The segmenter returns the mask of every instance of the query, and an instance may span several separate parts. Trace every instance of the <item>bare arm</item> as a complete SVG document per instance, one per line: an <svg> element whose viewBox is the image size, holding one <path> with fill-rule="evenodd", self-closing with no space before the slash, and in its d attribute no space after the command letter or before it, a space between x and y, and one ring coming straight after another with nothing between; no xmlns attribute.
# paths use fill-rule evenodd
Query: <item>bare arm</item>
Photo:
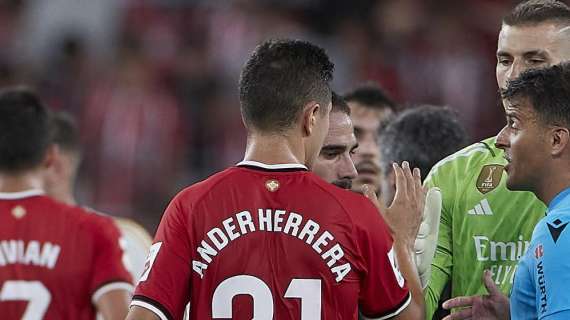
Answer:
<svg viewBox="0 0 570 320"><path fill-rule="evenodd" d="M104 320L123 320L127 314L130 297L130 293L126 290L119 289L110 291L102 295L95 303L96 308L98 312L102 315Z"/></svg>
<svg viewBox="0 0 570 320"><path fill-rule="evenodd" d="M144 308L138 306L134 306L132 307L131 307L126 319L124 320L160 320L159 317L152 312Z"/></svg>

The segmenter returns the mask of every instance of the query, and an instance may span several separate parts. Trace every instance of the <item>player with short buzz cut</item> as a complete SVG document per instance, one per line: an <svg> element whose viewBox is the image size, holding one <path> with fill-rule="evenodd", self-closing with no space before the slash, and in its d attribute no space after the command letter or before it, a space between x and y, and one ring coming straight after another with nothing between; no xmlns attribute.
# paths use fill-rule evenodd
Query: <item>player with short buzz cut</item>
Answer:
<svg viewBox="0 0 570 320"><path fill-rule="evenodd" d="M119 232L110 218L91 214L78 207L66 205L44 195L46 168L50 167L54 154L54 148L51 144L48 113L35 94L23 89L10 88L0 91L0 222L0 300L0 313L3 319L43 319L47 320L76 319L93 320L98 311L105 320L123 320L128 310L128 300L132 289L131 278L123 263L123 253L119 244Z"/></svg>
<svg viewBox="0 0 570 320"><path fill-rule="evenodd" d="M372 187L375 192L380 191L380 186L381 174L379 165L380 149L381 147L378 143L378 132L382 125L391 117L397 113L398 107L394 101L390 98L386 92L375 83L366 83L356 87L344 95L344 98L351 110L351 119L353 123L356 138L360 148L353 158L359 176L354 180L353 187L353 191L358 192L362 192L362 186L366 184Z"/></svg>
<svg viewBox="0 0 570 320"><path fill-rule="evenodd" d="M50 117L51 137L53 146L55 146L51 163L46 170L45 181L45 190L47 194L57 200L70 205L77 205L74 194L74 187L82 157L82 149L78 129L74 119L71 115L63 112L53 112ZM125 264L132 275L132 279L136 282L142 273L150 245L152 244L152 238L143 227L131 220L125 218L111 217L115 222L121 233L121 244L128 260ZM88 211L92 211L95 214L102 214L88 208L84 208Z"/></svg>
<svg viewBox="0 0 570 320"><path fill-rule="evenodd" d="M493 281L505 295L510 293L517 264L530 244L532 231L537 222L543 217L546 207L530 192L513 192L506 189L504 168L507 163L501 150L495 147L496 137L492 137L463 149L436 164L426 179L426 187L440 187L443 198L442 215L437 246L428 287L425 292L426 299L427 319L431 319L445 285L451 283L452 297L477 295L487 292L480 278L484 270L489 269ZM532 0L523 2L516 6L503 20L498 40L496 74L499 88L504 90L508 81L514 79L524 70L548 67L570 59L570 8L560 1L548 0Z"/></svg>
<svg viewBox="0 0 570 320"><path fill-rule="evenodd" d="M358 147L350 115L350 109L342 97L332 91L332 107L329 118L329 129L322 148L313 166L312 171L324 180L341 188L350 190L352 187L352 181L356 178L357 174L352 158Z"/></svg>
<svg viewBox="0 0 570 320"><path fill-rule="evenodd" d="M395 204L383 213L398 232L393 240L382 217L372 203L363 196L331 185L310 172L327 135L331 105L331 91L329 86L334 68L324 50L307 42L296 40L268 40L257 47L244 66L239 83L242 118L249 134L243 162L186 189L176 196L167 209L159 226L147 263L147 267L137 287L127 320L181 319L187 301L191 304L190 319L357 319L359 308L365 319L419 319L423 314L423 296L411 257L411 252L420 219L424 194L417 168L413 174L408 165L395 165L398 189Z"/></svg>

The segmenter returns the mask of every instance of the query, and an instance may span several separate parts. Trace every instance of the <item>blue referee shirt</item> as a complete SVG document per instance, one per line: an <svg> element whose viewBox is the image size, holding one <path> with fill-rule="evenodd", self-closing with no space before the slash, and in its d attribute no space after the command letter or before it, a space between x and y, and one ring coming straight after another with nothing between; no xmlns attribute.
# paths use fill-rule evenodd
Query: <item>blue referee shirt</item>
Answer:
<svg viewBox="0 0 570 320"><path fill-rule="evenodd" d="M570 187L557 195L548 206L547 216L540 220L533 232L530 247L520 261L517 268L510 298L511 319L549 319L570 319L570 225Z"/></svg>

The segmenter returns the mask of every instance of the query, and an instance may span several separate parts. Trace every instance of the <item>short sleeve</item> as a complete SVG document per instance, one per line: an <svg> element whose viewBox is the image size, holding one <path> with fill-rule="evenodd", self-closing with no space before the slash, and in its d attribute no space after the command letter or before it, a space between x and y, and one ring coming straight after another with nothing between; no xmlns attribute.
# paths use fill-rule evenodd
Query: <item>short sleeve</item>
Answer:
<svg viewBox="0 0 570 320"><path fill-rule="evenodd" d="M136 289L131 306L137 306L145 308L156 314L161 320L168 319L181 319L183 315L185 306L190 298L190 250L191 246L187 230L185 214L179 197L176 197L167 208L158 228L154 242L150 249L149 254L145 263L145 267Z"/></svg>
<svg viewBox="0 0 570 320"><path fill-rule="evenodd" d="M404 278L398 268L392 239L388 227L379 213L371 203L367 203L361 212L359 221L357 225L357 240L366 270L362 282L359 300L360 312L365 319L387 319L397 315L409 305L411 297Z"/></svg>
<svg viewBox="0 0 570 320"><path fill-rule="evenodd" d="M90 286L92 294L92 300L95 304L100 297L110 291L120 289L126 290L131 293L133 288L131 275L127 269L127 260L121 244L121 236L117 227L111 218L102 216L95 214L90 214L90 218L88 224L89 228L92 232L95 256L94 256Z"/></svg>

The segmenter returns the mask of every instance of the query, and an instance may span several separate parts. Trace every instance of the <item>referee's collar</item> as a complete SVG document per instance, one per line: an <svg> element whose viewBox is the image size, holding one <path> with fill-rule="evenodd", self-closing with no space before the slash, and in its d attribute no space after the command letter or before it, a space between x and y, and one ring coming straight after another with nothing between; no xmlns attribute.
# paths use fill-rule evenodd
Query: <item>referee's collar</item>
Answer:
<svg viewBox="0 0 570 320"><path fill-rule="evenodd" d="M547 212L550 212L563 206L567 207L570 206L570 188L566 188L555 196L550 202L548 205L548 209Z"/></svg>
<svg viewBox="0 0 570 320"><path fill-rule="evenodd" d="M305 165L297 163L281 164L267 164L255 161L248 160L244 160L240 162L235 166L242 167L246 167L254 169L260 169L266 171L308 171L308 169Z"/></svg>

